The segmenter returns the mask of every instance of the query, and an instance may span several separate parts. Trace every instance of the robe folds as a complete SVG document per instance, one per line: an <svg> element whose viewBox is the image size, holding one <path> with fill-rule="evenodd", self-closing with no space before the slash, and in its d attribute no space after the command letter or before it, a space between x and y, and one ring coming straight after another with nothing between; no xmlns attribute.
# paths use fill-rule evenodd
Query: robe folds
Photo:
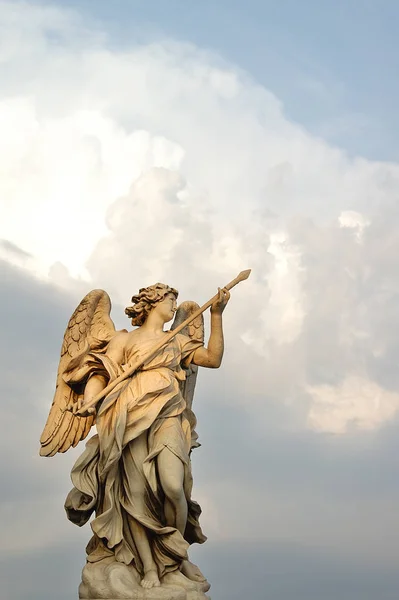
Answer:
<svg viewBox="0 0 399 600"><path fill-rule="evenodd" d="M81 527L96 513L91 525L94 535L87 549L89 561L94 562L112 554L118 562L133 564L141 574L143 567L136 545L134 520L143 526L160 575L178 568L182 560L187 559L187 547L194 542L201 543L206 540L199 525L200 506L191 499L192 481L190 454L192 435L188 409L179 384L185 380L185 369L190 363L194 353L202 344L182 334L178 334L137 372L117 385L104 399L96 416L97 433L87 442L85 450L75 463L71 475L73 487L66 499L65 506L68 518ZM184 492L188 507L188 518L184 537L176 528L166 525L164 506L165 496L157 472L157 456L165 447L178 457L184 465ZM77 361L73 361L63 377L69 385L81 389L90 376L97 374L105 375L110 383L123 372L128 364L146 355L154 343L153 339L125 349L124 364L118 365L104 352L88 352Z"/></svg>

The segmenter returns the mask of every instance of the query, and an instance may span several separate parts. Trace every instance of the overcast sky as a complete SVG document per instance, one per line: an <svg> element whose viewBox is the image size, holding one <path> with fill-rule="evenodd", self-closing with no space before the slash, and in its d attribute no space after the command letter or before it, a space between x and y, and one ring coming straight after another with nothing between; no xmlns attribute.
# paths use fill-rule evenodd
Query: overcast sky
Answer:
<svg viewBox="0 0 399 600"><path fill-rule="evenodd" d="M210 580L213 600L279 600L398 600L399 408L399 277L397 263L399 252L399 133L397 68L399 5L392 0L340 1L192 0L84 0L25 2L0 0L0 228L2 409L0 517L3 543L0 552L1 600L67 600L76 597L90 528L78 529L65 519L63 503L70 486L68 473L82 447L51 459L38 458L38 441L51 404L63 330L76 305L90 289L101 287L111 294L116 327L128 326L123 310L139 287L162 280L180 290L181 298L203 302L242 269L253 268L251 278L235 289L225 314L226 354L221 370L199 372L195 403L202 446L193 456L195 498L202 504L206 545L193 549L193 557Z"/></svg>

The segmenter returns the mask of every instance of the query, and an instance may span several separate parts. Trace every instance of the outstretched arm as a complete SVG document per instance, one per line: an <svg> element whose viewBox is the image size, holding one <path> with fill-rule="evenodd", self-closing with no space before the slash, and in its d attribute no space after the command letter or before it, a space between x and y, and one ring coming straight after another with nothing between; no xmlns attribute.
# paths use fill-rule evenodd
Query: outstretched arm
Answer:
<svg viewBox="0 0 399 600"><path fill-rule="evenodd" d="M224 349L224 343L222 321L222 314L230 298L230 294L228 290L224 289L219 289L218 299L215 301L210 310L211 314L211 331L208 343L208 347L202 347L197 349L194 354L192 362L196 365L211 368L217 368L221 365Z"/></svg>

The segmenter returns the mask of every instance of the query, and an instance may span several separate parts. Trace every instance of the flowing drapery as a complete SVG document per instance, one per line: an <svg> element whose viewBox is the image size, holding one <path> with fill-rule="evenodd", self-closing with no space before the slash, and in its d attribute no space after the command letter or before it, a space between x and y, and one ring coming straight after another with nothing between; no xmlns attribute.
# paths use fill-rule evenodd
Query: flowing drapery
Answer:
<svg viewBox="0 0 399 600"><path fill-rule="evenodd" d="M66 498L65 508L69 519L80 526L86 523L95 511L95 517L91 523L94 536L88 547L88 561L95 561L113 554L116 560L128 564L133 563L140 573L143 569L139 553L136 546L134 520L143 526L160 574L176 569L187 556L187 549L190 543L206 541L198 521L201 509L191 498L192 482L190 455L192 434L185 401L180 390L180 384L185 378L184 366L188 366L196 349L203 344L178 333L164 348L129 379L121 382L103 401L96 418L97 434L89 440L83 453L74 465L71 476L74 487ZM165 447L175 454L184 464L184 491L188 506L188 518L184 537L176 528L166 525L164 509L165 497L157 472L157 456ZM150 339L138 346L125 348L124 363L118 366L105 352L89 352L73 363L63 378L72 386L82 386L92 375L101 374L111 381L121 374L129 363L146 355L154 343Z"/></svg>

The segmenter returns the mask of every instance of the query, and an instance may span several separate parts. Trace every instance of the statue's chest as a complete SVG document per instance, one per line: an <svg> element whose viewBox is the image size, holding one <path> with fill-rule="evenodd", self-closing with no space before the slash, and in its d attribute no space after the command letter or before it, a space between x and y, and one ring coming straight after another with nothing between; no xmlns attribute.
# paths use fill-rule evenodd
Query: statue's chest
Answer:
<svg viewBox="0 0 399 600"><path fill-rule="evenodd" d="M175 340L172 340L156 352L157 354L144 362L147 366L151 365L152 367L161 366L176 367L180 362L180 350L178 345ZM152 349L159 343L160 339L159 337L142 340L133 340L125 346L125 363L133 363L133 361L144 359L151 353Z"/></svg>

